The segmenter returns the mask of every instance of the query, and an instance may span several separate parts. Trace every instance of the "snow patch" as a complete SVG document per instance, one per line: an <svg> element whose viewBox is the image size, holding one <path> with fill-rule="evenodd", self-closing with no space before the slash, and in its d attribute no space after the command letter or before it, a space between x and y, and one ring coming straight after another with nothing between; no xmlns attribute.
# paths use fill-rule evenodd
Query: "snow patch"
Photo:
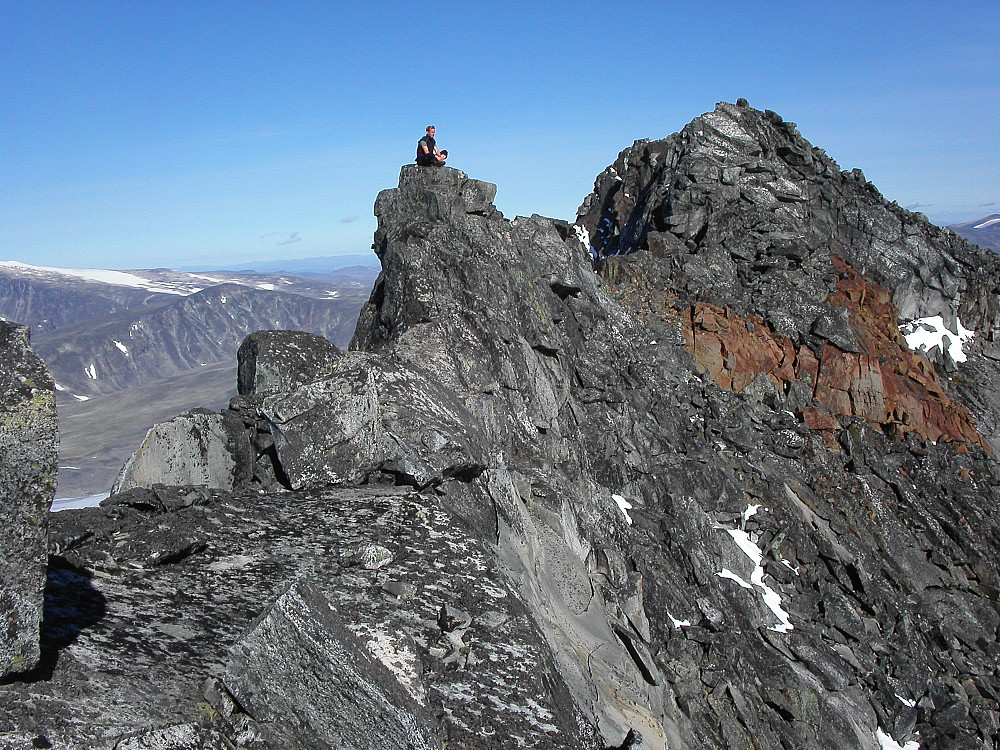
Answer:
<svg viewBox="0 0 1000 750"><path fill-rule="evenodd" d="M592 245L589 233L581 224L574 224L572 227L573 234L581 243L585 247L589 249Z"/></svg>
<svg viewBox="0 0 1000 750"><path fill-rule="evenodd" d="M668 612L668 616L674 628L689 627L691 626L691 622L687 619L683 620L679 620L675 618Z"/></svg>
<svg viewBox="0 0 1000 750"><path fill-rule="evenodd" d="M58 498L53 500L51 506L51 512L57 512L65 510L93 507L99 506L101 502L109 496L108 492L84 497L72 498Z"/></svg>
<svg viewBox="0 0 1000 750"><path fill-rule="evenodd" d="M194 273L191 273L190 276L192 277L201 279L216 283L217 284L226 283L226 280L206 275Z"/></svg>
<svg viewBox="0 0 1000 750"><path fill-rule="evenodd" d="M626 521L630 525L632 525L632 520L627 510L631 510L633 507L622 495L614 494L613 493L612 498L616 503L621 511Z"/></svg>
<svg viewBox="0 0 1000 750"><path fill-rule="evenodd" d="M994 218L986 221L973 227L975 229L981 229L992 225L1000 222L1000 218Z"/></svg>
<svg viewBox="0 0 1000 750"><path fill-rule="evenodd" d="M85 401L90 400L90 397L82 395L75 394L71 394L74 398L80 401Z"/></svg>
<svg viewBox="0 0 1000 750"><path fill-rule="evenodd" d="M876 739L878 740L881 750L919 750L920 746L918 742L914 741L908 741L905 745L901 745L897 742L880 728L876 729Z"/></svg>
<svg viewBox="0 0 1000 750"><path fill-rule="evenodd" d="M748 504L742 515L743 521L744 527L746 523L762 506L759 504Z"/></svg>
<svg viewBox="0 0 1000 750"><path fill-rule="evenodd" d="M66 391L67 389L56 382L57 383L54 383L55 390L60 391Z"/></svg>
<svg viewBox="0 0 1000 750"><path fill-rule="evenodd" d="M261 283L256 286L260 289L265 290L274 290L276 286L272 283Z"/></svg>
<svg viewBox="0 0 1000 750"><path fill-rule="evenodd" d="M129 356L129 351L126 345L114 339L113 342L120 351L127 356Z"/></svg>
<svg viewBox="0 0 1000 750"><path fill-rule="evenodd" d="M716 574L717 576L735 581L737 583L742 587L746 589L752 589L753 587L750 583L746 582L743 578L723 567L723 570Z"/></svg>
<svg viewBox="0 0 1000 750"><path fill-rule="evenodd" d="M953 361L958 363L967 361L967 357L963 350L964 345L973 338L976 332L966 329L956 317L957 335L948 330L941 316L932 316L927 318L917 319L900 326L899 329L906 341L909 348L913 351L928 352L936 346L942 351L947 351Z"/></svg>
<svg viewBox="0 0 1000 750"><path fill-rule="evenodd" d="M85 368L85 372L91 379L96 380L98 379L98 376L95 365L92 363L87 367Z"/></svg>
<svg viewBox="0 0 1000 750"><path fill-rule="evenodd" d="M763 552L744 529L724 529L731 537L744 554L750 559L754 566L749 583L737 575L725 569L716 575L724 578L728 578L737 582L744 588L748 589L756 587L761 591L763 602L779 620L779 624L768 627L772 631L786 633L793 629L788 613L783 609L780 594L773 589L764 582ZM742 515L743 523L758 511L761 505L748 505Z"/></svg>
<svg viewBox="0 0 1000 750"><path fill-rule="evenodd" d="M162 285L131 273L113 270L101 269L74 269L39 266L13 261L0 261L0 266L4 267L51 273L120 286L124 286L145 289L149 291L186 296L192 292L188 290Z"/></svg>

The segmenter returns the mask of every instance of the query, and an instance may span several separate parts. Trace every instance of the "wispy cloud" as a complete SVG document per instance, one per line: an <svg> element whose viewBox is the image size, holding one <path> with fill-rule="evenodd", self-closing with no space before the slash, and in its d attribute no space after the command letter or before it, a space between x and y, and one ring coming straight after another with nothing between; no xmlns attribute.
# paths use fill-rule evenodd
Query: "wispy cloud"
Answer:
<svg viewBox="0 0 1000 750"><path fill-rule="evenodd" d="M992 207L998 205L998 202L994 201L992 202L980 204L979 205L978 207Z"/></svg>
<svg viewBox="0 0 1000 750"><path fill-rule="evenodd" d="M907 210L912 211L916 211L922 209L933 207L936 204L926 204L917 202L903 207Z"/></svg>
<svg viewBox="0 0 1000 750"><path fill-rule="evenodd" d="M360 217L357 215L352 215L342 218L339 222L343 224L348 224L352 223Z"/></svg>
<svg viewBox="0 0 1000 750"><path fill-rule="evenodd" d="M280 246L293 244L302 240L299 232L273 232L268 234L262 235L259 239L268 244L273 243Z"/></svg>

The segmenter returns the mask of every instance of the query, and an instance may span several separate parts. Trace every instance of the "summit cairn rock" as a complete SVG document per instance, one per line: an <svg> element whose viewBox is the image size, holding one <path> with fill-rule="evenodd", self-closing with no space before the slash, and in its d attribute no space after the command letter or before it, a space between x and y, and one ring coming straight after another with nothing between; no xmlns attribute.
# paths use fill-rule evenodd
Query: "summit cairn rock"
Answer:
<svg viewBox="0 0 1000 750"><path fill-rule="evenodd" d="M28 327L0 321L0 491L0 679L34 669L40 661L40 642L48 552L48 513L55 490L58 437L54 384L44 364L30 348Z"/></svg>

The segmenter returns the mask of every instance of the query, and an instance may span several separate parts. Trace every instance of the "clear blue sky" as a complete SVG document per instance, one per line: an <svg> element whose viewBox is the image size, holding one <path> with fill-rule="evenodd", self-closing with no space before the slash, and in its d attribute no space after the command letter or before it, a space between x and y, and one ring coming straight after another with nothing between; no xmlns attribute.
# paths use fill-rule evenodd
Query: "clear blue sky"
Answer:
<svg viewBox="0 0 1000 750"><path fill-rule="evenodd" d="M497 205L507 215L536 213L570 219L600 171L637 138L664 138L719 102L745 97L757 108L776 110L847 169L859 166L886 196L946 224L1000 212L1000 2L584 2L507 4L491 2L157 2L153 0L6 0L0 8L0 259L73 267L145 268L366 252L374 226L372 206L378 190L396 185L400 165L410 162L425 125L434 123L452 165L499 186Z"/></svg>

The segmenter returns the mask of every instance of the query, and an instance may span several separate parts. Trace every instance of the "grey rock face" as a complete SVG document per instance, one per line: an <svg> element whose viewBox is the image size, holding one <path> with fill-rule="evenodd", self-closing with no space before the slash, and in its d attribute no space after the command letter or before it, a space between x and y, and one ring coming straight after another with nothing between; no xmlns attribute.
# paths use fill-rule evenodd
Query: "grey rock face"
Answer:
<svg viewBox="0 0 1000 750"><path fill-rule="evenodd" d="M723 103L665 140L636 142L596 179L594 192L584 200L577 216L606 274L621 258L638 251L658 255L663 286L671 289L684 304L710 303L744 317L757 316L797 347L806 346L820 357L827 342L846 352L858 352L858 342L843 308L832 307L827 300L843 274L831 259L840 257L872 283L888 289L901 322L940 315L953 341L958 340L959 322L977 335L965 349L971 360L962 373L942 346L926 355L949 376L994 452L1000 449L998 413L990 395L1000 383L995 354L1000 307L1000 256L974 247L953 232L930 224L923 215L912 213L886 200L858 169L843 173L832 159L801 136L795 126L774 113Z"/></svg>
<svg viewBox="0 0 1000 750"><path fill-rule="evenodd" d="M376 248L385 268L351 346L400 360L461 395L494 456L480 478L440 485L444 505L492 540L539 623L576 700L610 746L623 743L630 731L650 747L716 746L877 747L877 735L964 747L996 742L988 706L963 699L972 683L981 695L994 694L990 649L959 637L965 618L993 634L998 610L979 582L967 588L946 573L968 555L987 561L995 526L985 518L998 496L996 467L983 451L888 440L856 420L834 449L786 408L786 397L812 403L811 390L758 387L739 397L705 381L688 351L682 321L662 311L674 300L704 300L761 318L800 345L857 350L863 343L845 311L826 302L837 278L830 254L839 254L883 284L910 314L968 310L983 337L991 337L993 261L885 202L857 174L843 175L776 116L726 105L666 142L638 145L622 158L620 188L596 192L580 213L600 254L645 249L596 276L571 227L538 217L507 222L488 212L445 215L432 208L458 199L409 197L404 186L379 196ZM968 665L963 687L933 642L935 632L950 632ZM931 528L955 525L955 513L966 520L951 552L942 551ZM894 216L903 239L886 258ZM964 706L952 716L936 707L952 703ZM923 549L942 555L928 567ZM993 580L992 563L975 580ZM812 204L813 190L830 208Z"/></svg>
<svg viewBox="0 0 1000 750"><path fill-rule="evenodd" d="M193 485L229 490L247 483L252 473L253 461L252 450L241 420L231 412L215 413L204 410L194 410L151 428L140 446L125 464L112 489L113 493L123 492L136 487L150 487L155 484L176 485Z"/></svg>
<svg viewBox="0 0 1000 750"><path fill-rule="evenodd" d="M825 298L831 275L829 255L839 255L871 281L890 289L902 319L942 315L947 321L956 317L991 341L1000 310L994 291L1000 274L1000 258L977 250L952 232L930 224L925 218L886 201L858 169L846 173L821 149L811 146L791 123L772 112L720 103L715 110L694 120L680 132L664 140L636 142L596 179L594 192L584 200L578 215L598 256L612 256L650 247L651 235L665 232L679 240L677 287L697 297L767 318L770 311L781 310L800 318L817 317L816 302ZM739 283L719 283L728 277Z"/></svg>
<svg viewBox="0 0 1000 750"><path fill-rule="evenodd" d="M224 677L224 684L239 705L276 736L313 748L351 747L360 750L427 750L438 745L433 718L412 698L387 669L375 659L347 627L325 597L312 586L300 582L281 595L234 646Z"/></svg>
<svg viewBox="0 0 1000 750"><path fill-rule="evenodd" d="M333 368L333 364L342 356L342 352L328 340L316 335L298 331L258 331L245 338L238 352L238 394L243 395L253 395L264 396L292 390L297 387L314 381Z"/></svg>
<svg viewBox="0 0 1000 750"><path fill-rule="evenodd" d="M296 489L334 484L350 485L383 480L422 488L455 476L473 476L482 472L486 464L483 438L464 404L445 388L417 370L376 356L352 353L339 362L332 376L289 392L265 398L259 410L271 426L280 465L291 486Z"/></svg>
<svg viewBox="0 0 1000 750"><path fill-rule="evenodd" d="M379 707L381 721L394 721L401 737L424 738L431 745L487 750L504 747L598 748L549 657L545 639L486 547L450 519L433 494L398 488L333 489L296 493L227 492L163 488L118 494L107 507L57 513L52 517L53 565L49 578L53 613L46 636L59 655L47 682L0 684L0 746L28 746L39 737L57 747L81 748L162 747L340 747L333 738L374 719L350 709L335 712L326 698L350 699L358 686L367 690L366 705ZM389 552L366 566L366 552L380 548Z"/></svg>
<svg viewBox="0 0 1000 750"><path fill-rule="evenodd" d="M58 436L53 382L42 362L30 349L28 328L0 321L0 486L0 647L0 678L34 669L40 660L40 631L43 613L43 594L48 553L47 516L55 488Z"/></svg>

